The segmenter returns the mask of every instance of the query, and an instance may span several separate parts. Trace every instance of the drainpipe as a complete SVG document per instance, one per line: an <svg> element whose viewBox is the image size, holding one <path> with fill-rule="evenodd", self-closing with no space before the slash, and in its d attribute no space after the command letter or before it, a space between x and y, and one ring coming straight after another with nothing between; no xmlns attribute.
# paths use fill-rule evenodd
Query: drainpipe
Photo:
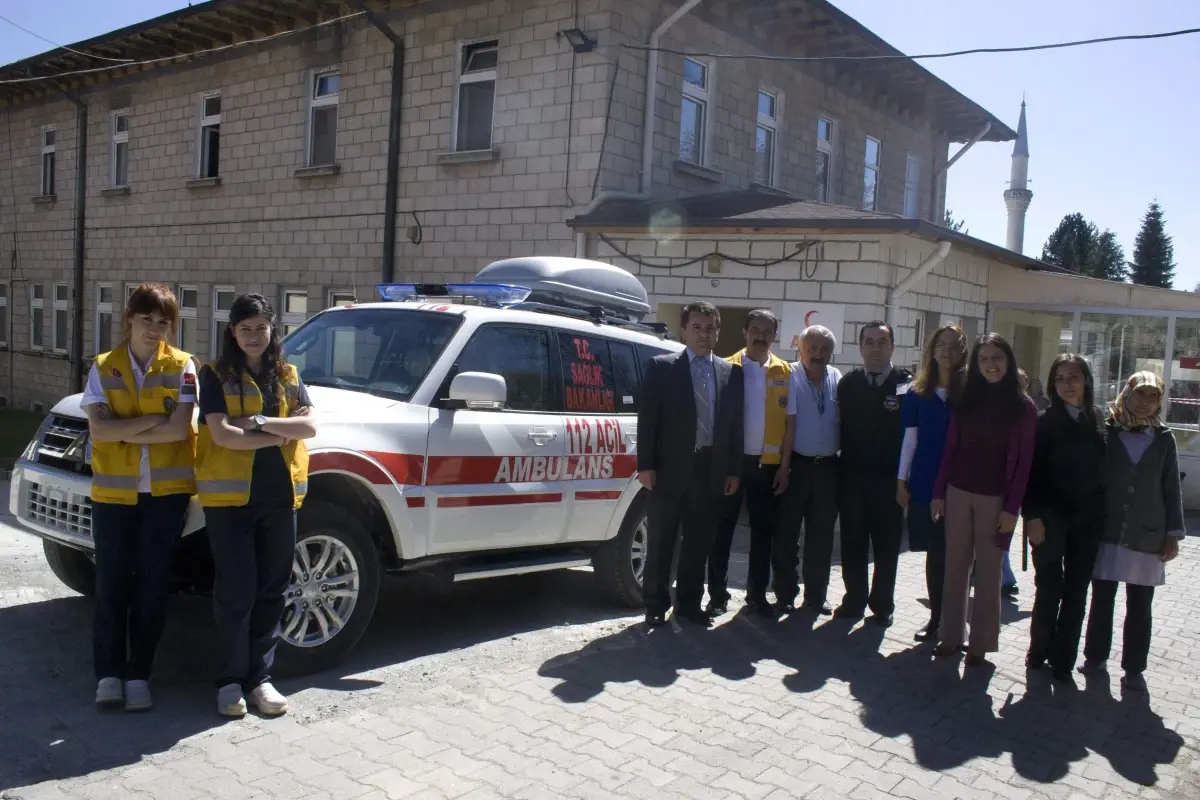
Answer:
<svg viewBox="0 0 1200 800"><path fill-rule="evenodd" d="M938 243L937 249L900 283L888 291L887 302L887 318L889 322L895 319L896 313L899 309L899 301L901 297L908 293L917 282L926 276L946 259L951 249L951 243L945 240Z"/></svg>
<svg viewBox="0 0 1200 800"><path fill-rule="evenodd" d="M393 63L391 73L391 90L384 212L384 234L381 269L381 282L390 283L394 281L395 273L396 230L398 205L403 87L403 70L405 59L405 49L403 37L397 33L375 12L368 8L364 0L359 0L358 5L369 21L393 43Z"/></svg>
<svg viewBox="0 0 1200 800"><path fill-rule="evenodd" d="M78 393L84 391L84 348L83 341L85 294L85 237L88 111L87 103L70 93L62 92L77 107L77 169L75 211L72 323L71 362L71 377L73 392Z"/></svg>
<svg viewBox="0 0 1200 800"><path fill-rule="evenodd" d="M992 123L990 119L979 132L947 161L945 165L934 174L931 183L930 213L934 216L939 183L942 177L950 168L991 130ZM930 220L936 224L941 225L944 221L944 212L942 218Z"/></svg>
<svg viewBox="0 0 1200 800"><path fill-rule="evenodd" d="M652 186L652 168L654 149L654 130L657 89L658 83L659 53L657 49L664 33L699 4L703 0L686 0L681 7L655 28L648 40L648 52L643 133L643 146L641 170L641 193L649 196Z"/></svg>
<svg viewBox="0 0 1200 800"><path fill-rule="evenodd" d="M615 190L604 190L599 193L578 212L577 216L583 216L591 213L604 203L610 200L620 200L639 201L648 199L649 195L638 192L627 192ZM587 234L578 231L575 238L575 257L580 258L586 258L586 250Z"/></svg>

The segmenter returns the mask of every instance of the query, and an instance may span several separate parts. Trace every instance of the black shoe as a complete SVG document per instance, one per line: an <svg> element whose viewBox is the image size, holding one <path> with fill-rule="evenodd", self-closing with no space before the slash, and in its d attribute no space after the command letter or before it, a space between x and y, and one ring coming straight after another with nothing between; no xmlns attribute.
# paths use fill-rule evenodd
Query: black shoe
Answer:
<svg viewBox="0 0 1200 800"><path fill-rule="evenodd" d="M927 642L931 641L936 643L938 638L938 630L941 622L932 621L914 635L914 639L919 642Z"/></svg>
<svg viewBox="0 0 1200 800"><path fill-rule="evenodd" d="M1006 597L1016 597L1019 593L1019 587L1016 583L1008 585L1001 586L1001 594Z"/></svg>
<svg viewBox="0 0 1200 800"><path fill-rule="evenodd" d="M1074 684L1074 681L1071 668L1065 669L1052 669L1052 677L1056 682L1064 684Z"/></svg>
<svg viewBox="0 0 1200 800"><path fill-rule="evenodd" d="M894 619L892 614L874 614L867 620L875 625L884 628L890 627L893 623Z"/></svg>
<svg viewBox="0 0 1200 800"><path fill-rule="evenodd" d="M652 628L662 626L667 622L664 614L660 612L648 612L645 616L645 621L646 625Z"/></svg>
<svg viewBox="0 0 1200 800"><path fill-rule="evenodd" d="M758 598L756 599L748 599L746 605L750 610L760 616L773 618L777 616L776 609L764 598Z"/></svg>
<svg viewBox="0 0 1200 800"><path fill-rule="evenodd" d="M1032 653L1027 653L1025 660L1025 666L1027 670L1040 670L1046 666L1046 659L1043 657L1039 657ZM1057 678L1057 670L1055 674Z"/></svg>
<svg viewBox="0 0 1200 800"><path fill-rule="evenodd" d="M698 608L685 611L676 610L675 614L676 618L684 620L701 627L706 628L711 627L712 623L711 617Z"/></svg>
<svg viewBox="0 0 1200 800"><path fill-rule="evenodd" d="M824 616L830 616L833 612L831 606L826 602L819 603L806 601L800 608L806 612Z"/></svg>
<svg viewBox="0 0 1200 800"><path fill-rule="evenodd" d="M838 619L855 620L863 618L865 612L864 608L855 606L851 607L844 603L833 611L833 616Z"/></svg>
<svg viewBox="0 0 1200 800"><path fill-rule="evenodd" d="M710 601L706 607L705 612L709 617L714 618L726 614L728 611L728 605L727 601Z"/></svg>
<svg viewBox="0 0 1200 800"><path fill-rule="evenodd" d="M793 614L797 611L797 607L794 605L794 601L784 601L782 602L777 602L775 606L776 613L779 615L788 615Z"/></svg>

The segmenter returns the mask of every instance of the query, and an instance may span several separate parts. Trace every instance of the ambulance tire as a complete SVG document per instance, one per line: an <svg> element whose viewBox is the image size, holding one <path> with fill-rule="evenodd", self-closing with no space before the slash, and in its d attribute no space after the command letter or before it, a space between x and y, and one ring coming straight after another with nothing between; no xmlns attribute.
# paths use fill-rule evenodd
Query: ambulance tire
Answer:
<svg viewBox="0 0 1200 800"><path fill-rule="evenodd" d="M642 586L634 567L635 556L634 549L636 540L640 542L640 558L644 570L645 541L647 526L647 510L646 493L642 492L635 498L627 512L617 536L599 547L593 555L593 569L603 594L612 601L631 608L639 608L643 606Z"/></svg>
<svg viewBox="0 0 1200 800"><path fill-rule="evenodd" d="M96 570L94 562L85 552L43 539L43 546L45 558L53 573L65 586L86 597L93 597L95 593Z"/></svg>
<svg viewBox="0 0 1200 800"><path fill-rule="evenodd" d="M281 637L277 650L276 671L282 676L311 674L330 668L342 659L359 641L369 625L377 603L381 580L380 556L369 532L354 516L331 504L317 501L304 503L298 514L297 546L314 537L326 537L334 540L349 552L353 558L359 575L359 593L346 626L325 644L311 647L297 647Z"/></svg>

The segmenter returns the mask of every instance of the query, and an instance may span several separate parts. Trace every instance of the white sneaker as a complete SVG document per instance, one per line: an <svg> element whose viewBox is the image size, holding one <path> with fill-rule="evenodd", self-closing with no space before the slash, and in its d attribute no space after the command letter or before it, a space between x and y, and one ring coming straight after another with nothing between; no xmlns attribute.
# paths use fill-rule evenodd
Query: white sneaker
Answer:
<svg viewBox="0 0 1200 800"><path fill-rule="evenodd" d="M133 680L125 683L125 711L144 711L153 708L153 701L148 682L143 680Z"/></svg>
<svg viewBox="0 0 1200 800"><path fill-rule="evenodd" d="M101 679L98 684L95 700L96 704L106 706L120 704L124 699L122 681L118 678L109 677Z"/></svg>
<svg viewBox="0 0 1200 800"><path fill-rule="evenodd" d="M218 713L223 716L237 718L244 717L247 713L247 706L240 684L227 684L219 689L217 704Z"/></svg>
<svg viewBox="0 0 1200 800"><path fill-rule="evenodd" d="M269 716L277 716L287 713L289 706L287 698L280 693L268 682L260 685L250 693L250 702L263 714Z"/></svg>

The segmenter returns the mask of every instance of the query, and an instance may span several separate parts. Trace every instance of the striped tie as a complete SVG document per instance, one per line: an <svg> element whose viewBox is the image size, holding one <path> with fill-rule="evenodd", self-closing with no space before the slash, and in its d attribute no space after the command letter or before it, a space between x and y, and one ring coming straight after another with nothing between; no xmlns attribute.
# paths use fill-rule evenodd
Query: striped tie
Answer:
<svg viewBox="0 0 1200 800"><path fill-rule="evenodd" d="M711 378L711 366L709 361L701 356L691 360L691 368L697 416L696 447L702 447L712 446L712 410L709 398L709 382Z"/></svg>

